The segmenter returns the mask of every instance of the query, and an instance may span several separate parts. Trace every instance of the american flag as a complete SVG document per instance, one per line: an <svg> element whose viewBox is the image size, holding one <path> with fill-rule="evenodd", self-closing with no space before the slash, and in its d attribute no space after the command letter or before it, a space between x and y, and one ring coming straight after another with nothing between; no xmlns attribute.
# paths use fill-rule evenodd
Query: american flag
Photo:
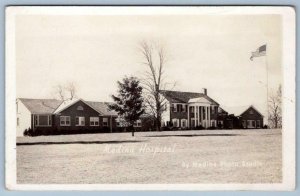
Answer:
<svg viewBox="0 0 300 196"><path fill-rule="evenodd" d="M257 51L252 52L252 54L250 58L250 59L252 62L254 57L266 56L266 44L261 46L256 50Z"/></svg>

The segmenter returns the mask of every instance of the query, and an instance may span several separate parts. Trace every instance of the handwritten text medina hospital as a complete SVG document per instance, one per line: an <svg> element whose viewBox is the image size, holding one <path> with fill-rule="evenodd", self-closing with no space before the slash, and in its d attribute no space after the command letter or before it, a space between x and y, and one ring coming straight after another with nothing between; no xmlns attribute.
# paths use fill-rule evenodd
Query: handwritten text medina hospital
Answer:
<svg viewBox="0 0 300 196"><path fill-rule="evenodd" d="M138 147L129 146L117 145L106 145L104 149L104 153L117 154L129 153L133 154L137 153L141 154L146 153L152 153L153 157L158 153L173 153L175 152L176 144L175 144L171 146L149 146L148 144L144 144Z"/></svg>

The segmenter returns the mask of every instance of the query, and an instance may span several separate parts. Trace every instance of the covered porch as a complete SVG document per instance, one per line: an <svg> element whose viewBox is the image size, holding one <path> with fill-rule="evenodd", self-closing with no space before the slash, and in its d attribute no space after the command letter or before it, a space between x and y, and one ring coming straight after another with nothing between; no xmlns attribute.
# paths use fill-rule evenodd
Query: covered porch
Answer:
<svg viewBox="0 0 300 196"><path fill-rule="evenodd" d="M207 128L212 126L216 126L216 121L215 119L211 119L211 113L216 109L217 105L213 105L210 101L202 97L199 98L191 99L190 98L188 105L188 127L191 128L202 126L203 128Z"/></svg>

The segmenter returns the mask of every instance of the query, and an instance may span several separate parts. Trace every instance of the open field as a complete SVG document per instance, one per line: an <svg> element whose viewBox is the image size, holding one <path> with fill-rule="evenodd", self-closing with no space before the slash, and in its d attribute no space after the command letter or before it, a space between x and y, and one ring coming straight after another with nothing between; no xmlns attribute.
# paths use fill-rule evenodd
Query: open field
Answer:
<svg viewBox="0 0 300 196"><path fill-rule="evenodd" d="M137 132L135 137L131 137L131 133L95 134L77 135L43 136L31 138L17 138L17 182L27 184L34 183L86 183L202 183L276 183L281 182L282 174L282 165L281 146L282 136L280 130L204 130L200 131Z"/></svg>

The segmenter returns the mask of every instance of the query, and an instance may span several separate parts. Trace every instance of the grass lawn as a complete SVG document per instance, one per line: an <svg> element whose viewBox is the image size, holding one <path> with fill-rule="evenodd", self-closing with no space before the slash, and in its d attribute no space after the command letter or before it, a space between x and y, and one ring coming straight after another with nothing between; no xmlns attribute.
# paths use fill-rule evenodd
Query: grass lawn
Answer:
<svg viewBox="0 0 300 196"><path fill-rule="evenodd" d="M204 130L198 131L138 132L133 138L130 133L67 135L56 136L24 137L17 138L17 182L23 184L80 183L88 184L109 183L224 183L280 183L282 178L282 136L280 130Z"/></svg>

